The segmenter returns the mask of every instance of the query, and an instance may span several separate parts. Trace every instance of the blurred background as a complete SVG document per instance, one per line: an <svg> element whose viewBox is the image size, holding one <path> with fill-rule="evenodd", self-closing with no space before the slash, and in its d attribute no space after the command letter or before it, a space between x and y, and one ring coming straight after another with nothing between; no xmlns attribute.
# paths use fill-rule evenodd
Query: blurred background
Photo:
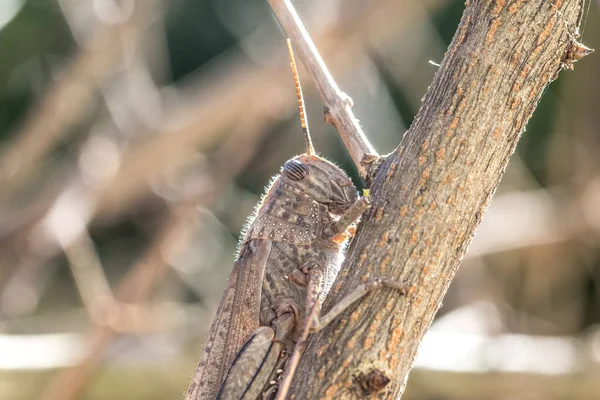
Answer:
<svg viewBox="0 0 600 400"><path fill-rule="evenodd" d="M239 234L269 180L290 157L304 150L283 33L263 0L1 0L0 5L0 399L150 399L181 398L191 376L232 265ZM600 387L600 59L595 53L561 75L544 94L433 326L424 341L404 399L599 399ZM296 0L296 6L340 87L354 99L354 109L374 147L383 155L394 150L414 116L460 20L465 0ZM348 171L359 188L361 182L338 137L322 119L322 103L308 75L299 62L315 148ZM600 49L599 2L587 0L581 42Z"/></svg>

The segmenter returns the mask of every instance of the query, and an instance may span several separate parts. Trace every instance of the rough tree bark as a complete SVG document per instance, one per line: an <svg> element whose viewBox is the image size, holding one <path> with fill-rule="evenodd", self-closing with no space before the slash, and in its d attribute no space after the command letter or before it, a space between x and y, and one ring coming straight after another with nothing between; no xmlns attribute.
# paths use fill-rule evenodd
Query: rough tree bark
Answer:
<svg viewBox="0 0 600 400"><path fill-rule="evenodd" d="M498 0L494 1L468 0L460 25L418 113L398 148L387 157L371 177L373 206L363 218L359 231L351 245L341 273L325 304L324 312L368 277L385 277L407 283L411 287L406 298L386 288L374 293L346 312L328 327L311 338L292 384L291 397L299 399L342 398L398 398L402 393L420 343L441 304L442 300L522 133L545 88L563 70L588 52L575 41L583 7L583 0Z"/></svg>

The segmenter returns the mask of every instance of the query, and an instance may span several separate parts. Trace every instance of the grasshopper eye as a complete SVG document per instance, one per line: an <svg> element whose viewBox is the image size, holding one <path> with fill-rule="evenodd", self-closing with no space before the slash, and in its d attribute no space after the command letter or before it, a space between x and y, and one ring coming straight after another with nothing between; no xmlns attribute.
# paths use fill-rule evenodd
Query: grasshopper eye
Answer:
<svg viewBox="0 0 600 400"><path fill-rule="evenodd" d="M298 181L303 179L307 177L309 173L308 169L305 164L299 161L293 159L286 162L283 167L283 173L290 179Z"/></svg>

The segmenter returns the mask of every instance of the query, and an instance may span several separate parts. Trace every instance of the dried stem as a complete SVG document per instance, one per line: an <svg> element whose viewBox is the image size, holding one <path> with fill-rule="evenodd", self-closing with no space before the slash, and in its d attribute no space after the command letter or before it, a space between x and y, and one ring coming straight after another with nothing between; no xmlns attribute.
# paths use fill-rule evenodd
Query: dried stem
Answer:
<svg viewBox="0 0 600 400"><path fill-rule="evenodd" d="M327 122L335 126L360 174L363 178L367 177L371 163L377 159L378 155L367 139L351 109L352 103L350 97L340 90L330 73L298 15L289 0L269 0L272 8L292 42L302 61L314 80L325 105L325 118Z"/></svg>

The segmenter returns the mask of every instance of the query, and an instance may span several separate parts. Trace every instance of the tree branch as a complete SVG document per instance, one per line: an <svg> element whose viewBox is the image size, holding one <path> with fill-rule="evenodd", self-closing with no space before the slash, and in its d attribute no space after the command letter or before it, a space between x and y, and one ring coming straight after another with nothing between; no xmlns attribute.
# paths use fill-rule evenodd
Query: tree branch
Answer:
<svg viewBox="0 0 600 400"><path fill-rule="evenodd" d="M343 92L339 88L327 68L298 15L289 0L268 0L271 5L281 24L293 43L295 49L314 80L325 105L325 120L336 128L361 176L367 178L370 165L376 160L378 155L366 137L352 111L352 100Z"/></svg>
<svg viewBox="0 0 600 400"><path fill-rule="evenodd" d="M520 137L546 86L585 52L575 40L575 34L583 4L583 0L513 2L472 0L467 3L460 25L418 113L399 147L385 160L374 174L372 192L373 206L365 216L334 286L325 303L324 312L369 277L385 277L407 283L410 288L405 298L385 288L351 308L333 323L310 340L292 384L292 398L397 398L401 395L420 343L441 304L443 297L478 226ZM302 59L306 62L308 45L300 43L301 36L288 31ZM315 65L308 61L309 69L314 76ZM272 1L275 7L280 7L280 1ZM290 22L281 22L287 30Z"/></svg>

